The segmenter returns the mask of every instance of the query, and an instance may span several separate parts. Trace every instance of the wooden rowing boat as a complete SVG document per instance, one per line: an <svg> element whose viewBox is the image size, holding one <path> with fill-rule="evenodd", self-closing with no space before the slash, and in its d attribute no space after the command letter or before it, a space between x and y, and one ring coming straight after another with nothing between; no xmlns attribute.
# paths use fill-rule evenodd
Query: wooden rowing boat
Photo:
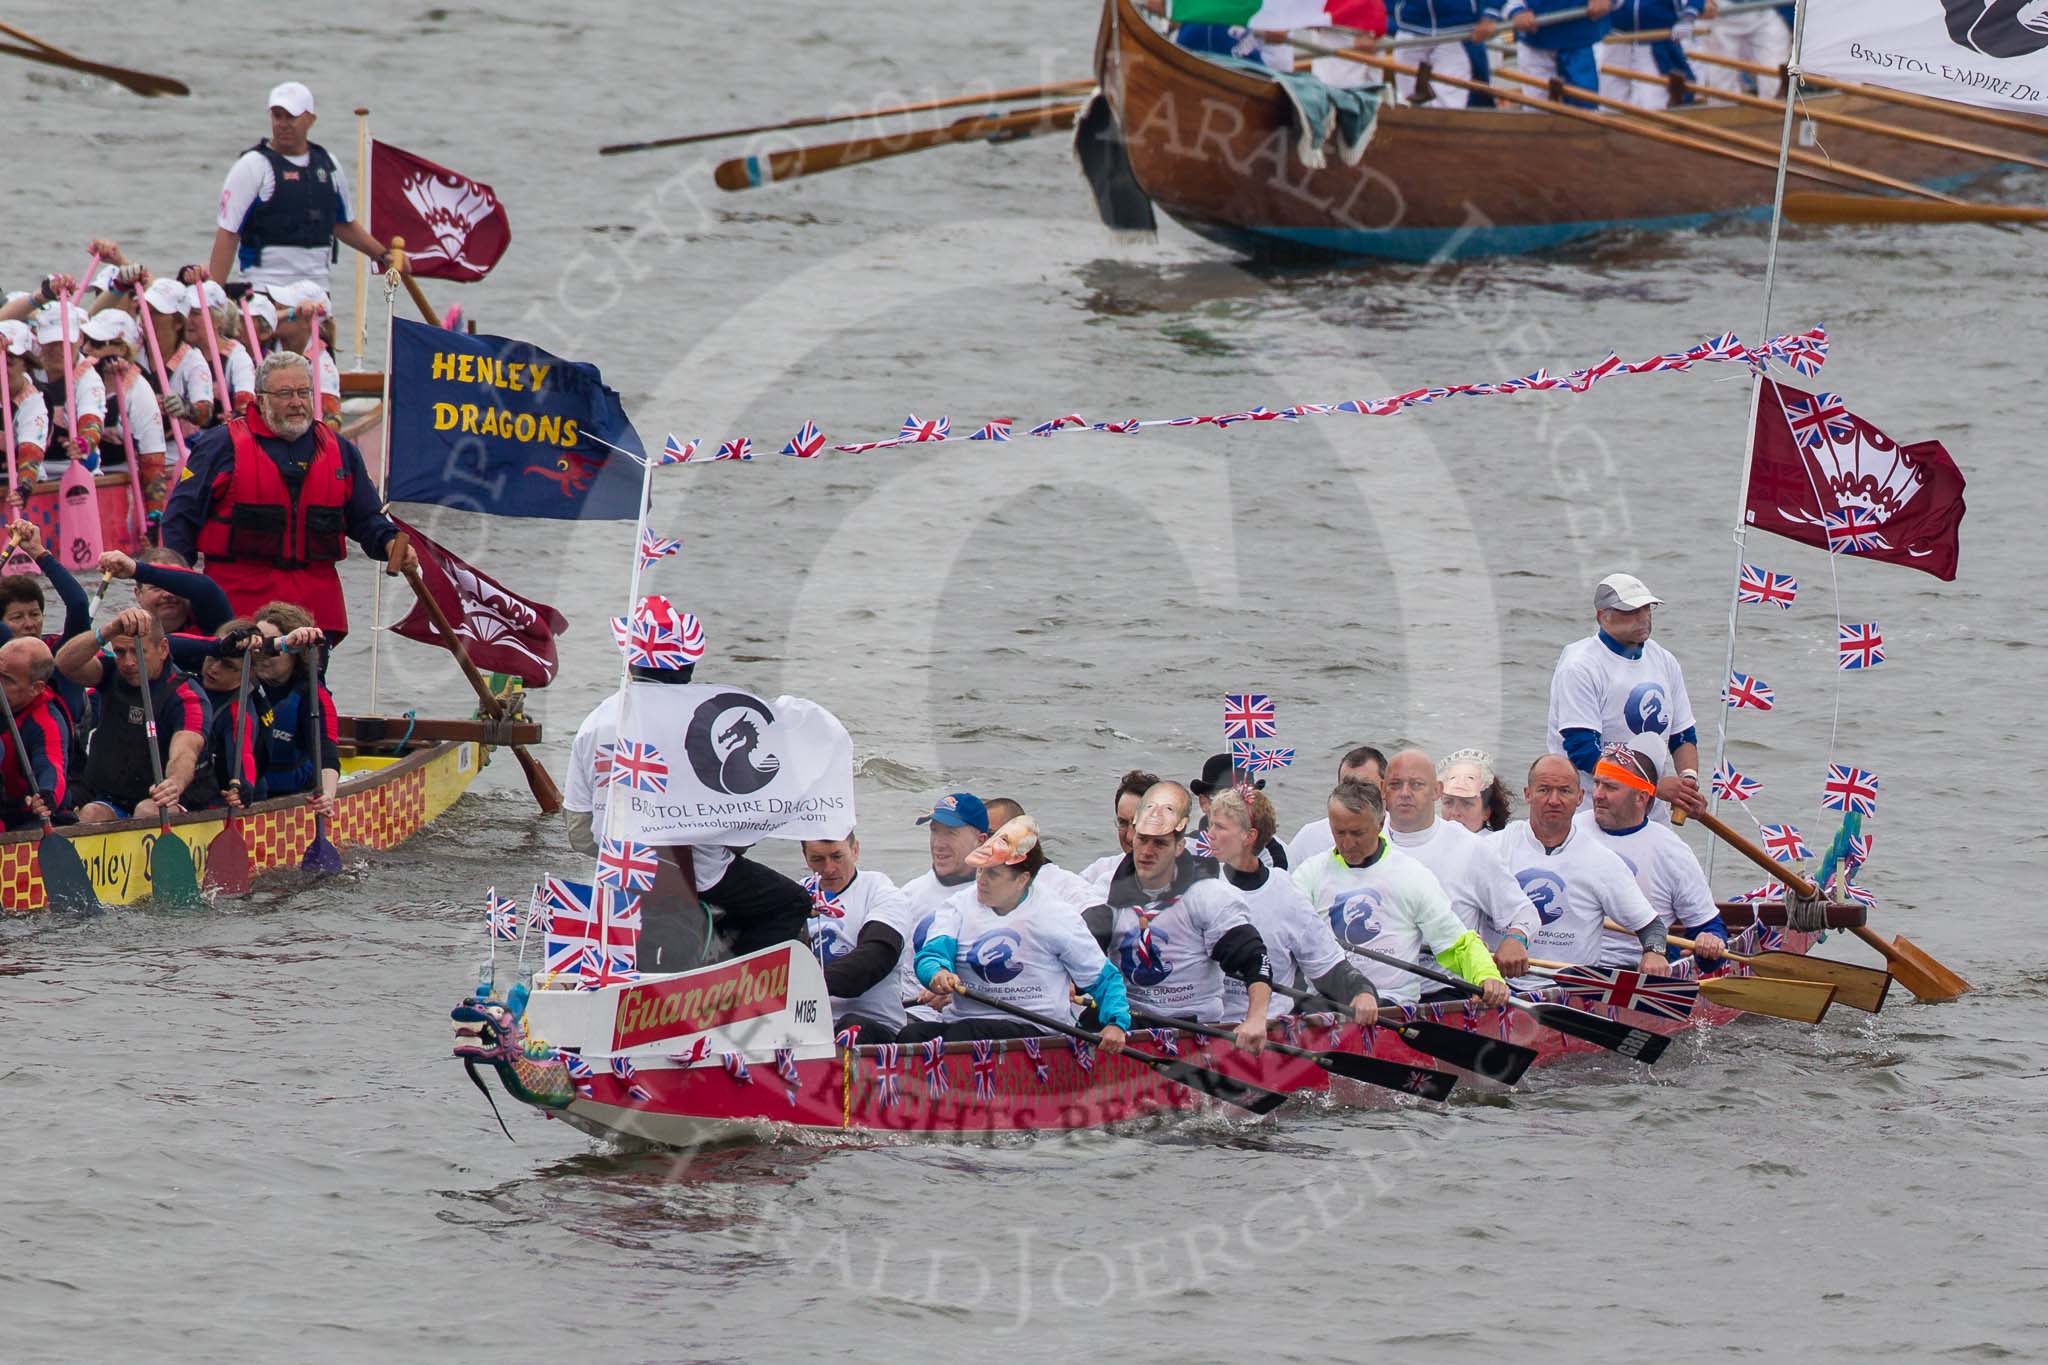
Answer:
<svg viewBox="0 0 2048 1365"><path fill-rule="evenodd" d="M1159 208L1196 233L1258 258L1349 256L1421 261L1540 250L1613 229L1670 230L1769 211L1772 171L1551 113L1382 106L1373 139L1356 167L1332 155L1319 171L1299 164L1290 105L1273 81L1231 70L1178 47L1151 27L1128 0L1106 0L1096 50L1096 71L1137 183ZM1998 163L1854 129L1829 127L1823 139L1827 153L1841 162L1944 188L2001 169ZM1944 116L1854 95L1808 93L1807 103L1921 132L1953 132ZM1782 115L1774 111L1717 104L1671 111L1700 129L1742 132L1778 143ZM2035 150L2034 134L1980 127L1972 136L2003 150Z"/></svg>
<svg viewBox="0 0 2048 1365"><path fill-rule="evenodd" d="M756 975L771 960L787 975L775 1004L783 1022L746 1040L743 1066L728 1063L723 1048L740 1043L717 1032L674 1028L653 1043L635 1043L649 1014L631 992L662 992L667 999L714 1000L735 963L589 991L538 989L525 1006L526 1046L514 1042L520 1031L502 1004L459 1006L457 1057L494 1067L510 1096L594 1135L684 1147L768 1138L901 1134L934 1139L980 1138L1003 1132L1087 1129L1201 1108L1205 1098L1127 1058L1102 1055L1058 1037L987 1044L845 1048L832 1043L828 1008L819 1024L814 1010L823 993L823 974L801 945L781 945L739 961ZM1181 1057L1266 1089L1353 1105L1383 1102L1390 1093L1336 1078L1309 1061L1268 1051L1255 1057L1200 1035L1149 1029L1133 1033L1132 1045ZM1431 1019L1537 1049L1539 1066L1603 1050L1546 1029L1521 1012L1449 1001L1407 1007L1406 1017ZM1445 1063L1415 1051L1388 1029L1361 1030L1326 1015L1278 1021L1273 1037L1310 1049L1366 1054L1408 1066L1443 1067ZM1702 1000L1682 1022L1633 1010L1603 1011L1618 1021L1666 1035L1732 1021L1738 1012ZM1780 948L1805 953L1815 936L1786 930ZM1738 952L1755 942L1754 930L1734 940ZM591 1074L571 1075L571 1053ZM614 1057L631 1063L622 1074L611 1067ZM1535 998L1568 999L1556 990Z"/></svg>

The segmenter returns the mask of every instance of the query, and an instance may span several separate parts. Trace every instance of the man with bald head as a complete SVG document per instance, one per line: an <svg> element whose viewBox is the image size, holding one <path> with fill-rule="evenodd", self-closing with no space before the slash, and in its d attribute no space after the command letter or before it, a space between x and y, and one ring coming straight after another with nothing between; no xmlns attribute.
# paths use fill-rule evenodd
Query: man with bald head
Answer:
<svg viewBox="0 0 2048 1365"><path fill-rule="evenodd" d="M99 717L88 742L85 767L78 785L79 816L81 823L98 823L206 807L218 792L210 765L201 765L210 713L200 685L173 665L160 619L149 609L137 607L122 611L103 628L71 638L59 649L56 666L74 681L99 693ZM140 688L146 676L153 716L145 706ZM103 644L112 649L112 665L98 652ZM149 758L152 743L158 752L156 764Z"/></svg>
<svg viewBox="0 0 2048 1365"><path fill-rule="evenodd" d="M1547 753L1531 766L1524 794L1529 814L1526 820L1511 823L1494 841L1506 865L1536 909L1541 924L1531 942L1531 956L1570 964L1631 968L1648 975L1668 975L1666 929L1643 894L1627 864L1573 822L1582 796L1578 770L1567 756ZM1634 938L1606 934L1604 924L1611 918Z"/></svg>
<svg viewBox="0 0 2048 1365"><path fill-rule="evenodd" d="M14 729L0 733L0 816L8 829L36 827L69 804L66 765L73 720L50 684L55 670L54 657L45 641L28 635L0 644L0 690L14 719ZM13 737L19 731L19 746Z"/></svg>
<svg viewBox="0 0 2048 1365"><path fill-rule="evenodd" d="M1382 786L1386 799L1386 835L1391 844L1432 871L1450 899L1452 910L1466 927L1478 933L1504 976L1515 977L1527 972L1529 943L1541 923L1534 906L1502 863L1492 840L1482 838L1464 826L1438 818L1439 782L1433 760L1421 750L1407 749L1390 758Z"/></svg>

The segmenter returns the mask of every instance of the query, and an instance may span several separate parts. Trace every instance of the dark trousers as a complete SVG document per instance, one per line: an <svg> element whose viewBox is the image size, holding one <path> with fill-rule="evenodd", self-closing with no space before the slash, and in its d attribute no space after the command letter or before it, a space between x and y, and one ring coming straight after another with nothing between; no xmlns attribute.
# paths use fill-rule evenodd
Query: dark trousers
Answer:
<svg viewBox="0 0 2048 1365"><path fill-rule="evenodd" d="M894 1040L906 1044L923 1042L942 1037L946 1042L990 1040L1045 1036L1046 1030L1022 1020L994 1018L968 1018L949 1022L912 1019Z"/></svg>
<svg viewBox="0 0 2048 1365"><path fill-rule="evenodd" d="M798 883L780 873L752 861L738 854L723 877L713 886L699 893L702 900L715 908L719 931L730 940L733 954L738 957L786 941L806 942L806 926L811 910L811 897Z"/></svg>

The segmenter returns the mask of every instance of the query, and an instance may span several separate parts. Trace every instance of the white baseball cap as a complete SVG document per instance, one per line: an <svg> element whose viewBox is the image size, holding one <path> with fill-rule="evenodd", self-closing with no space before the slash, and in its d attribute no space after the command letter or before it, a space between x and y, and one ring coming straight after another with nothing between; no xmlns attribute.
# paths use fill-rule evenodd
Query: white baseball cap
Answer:
<svg viewBox="0 0 2048 1365"><path fill-rule="evenodd" d="M246 297L246 306L251 316L266 323L274 331L278 322L278 312L276 306L266 294L254 293Z"/></svg>
<svg viewBox="0 0 2048 1365"><path fill-rule="evenodd" d="M304 280L270 286L268 292L277 305L283 308L295 309L314 304L325 310L329 303L327 292L314 282Z"/></svg>
<svg viewBox="0 0 2048 1365"><path fill-rule="evenodd" d="M99 341L122 341L132 347L140 343L139 329L134 319L120 309L108 308L92 315L82 327L83 336Z"/></svg>
<svg viewBox="0 0 2048 1365"><path fill-rule="evenodd" d="M28 324L17 320L0 321L0 338L4 338L4 348L7 353L18 355L28 355L34 346L34 333Z"/></svg>
<svg viewBox="0 0 2048 1365"><path fill-rule="evenodd" d="M1597 587L1595 597L1596 610L1611 610L1632 611L1646 606L1663 604L1638 577L1618 572L1602 580Z"/></svg>
<svg viewBox="0 0 2048 1365"><path fill-rule="evenodd" d="M314 97L308 86L296 81L288 81L273 87L268 99L268 107L281 107L294 117L316 112Z"/></svg>
<svg viewBox="0 0 2048 1365"><path fill-rule="evenodd" d="M224 290L218 283L210 280L203 280L187 288L184 311L189 312L194 311L199 307L202 297L209 308L218 309L227 307L228 300Z"/></svg>
<svg viewBox="0 0 2048 1365"><path fill-rule="evenodd" d="M38 345L47 345L61 342L67 338L62 315L52 315L39 322L35 334ZM80 331L81 310L73 310L69 319L69 339L74 343L79 339Z"/></svg>
<svg viewBox="0 0 2048 1365"><path fill-rule="evenodd" d="M154 312L172 314L182 314L190 309L190 291L173 277L155 278L144 292L143 299Z"/></svg>

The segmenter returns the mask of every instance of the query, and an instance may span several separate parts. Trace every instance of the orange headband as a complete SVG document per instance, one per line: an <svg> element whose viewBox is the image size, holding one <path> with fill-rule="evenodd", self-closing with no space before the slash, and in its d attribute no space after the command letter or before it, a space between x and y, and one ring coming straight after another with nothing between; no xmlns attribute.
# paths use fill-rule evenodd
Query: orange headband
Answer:
<svg viewBox="0 0 2048 1365"><path fill-rule="evenodd" d="M1593 774L1598 778L1604 778L1654 797L1657 791L1655 784L1635 772L1603 757L1597 763Z"/></svg>

